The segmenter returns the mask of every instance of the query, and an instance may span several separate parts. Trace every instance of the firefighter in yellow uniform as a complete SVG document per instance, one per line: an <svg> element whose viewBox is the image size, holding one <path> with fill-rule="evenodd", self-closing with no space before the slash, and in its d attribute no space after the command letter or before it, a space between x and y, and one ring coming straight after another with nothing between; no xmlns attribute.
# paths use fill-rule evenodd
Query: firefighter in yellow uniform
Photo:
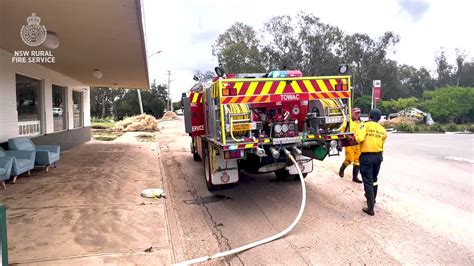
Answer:
<svg viewBox="0 0 474 266"><path fill-rule="evenodd" d="M359 183L362 183L358 176L360 167L359 159L360 153L360 146L359 144L345 147L345 159L339 170L339 176L343 178L345 168L353 163L353 176L352 181ZM358 108L352 108L352 119L350 123L350 131L355 135L357 131L361 124L360 117L361 110Z"/></svg>
<svg viewBox="0 0 474 266"><path fill-rule="evenodd" d="M376 201L377 191L378 189L377 178L383 158L382 154L384 143L387 137L386 131L378 122L381 117L381 111L378 109L373 109L369 114L369 121L361 125L356 135L356 141L360 143L361 151L360 162L361 164L360 168L364 186L365 196L367 199L367 203L368 207L364 207L363 211L369 215L374 216L374 208Z"/></svg>

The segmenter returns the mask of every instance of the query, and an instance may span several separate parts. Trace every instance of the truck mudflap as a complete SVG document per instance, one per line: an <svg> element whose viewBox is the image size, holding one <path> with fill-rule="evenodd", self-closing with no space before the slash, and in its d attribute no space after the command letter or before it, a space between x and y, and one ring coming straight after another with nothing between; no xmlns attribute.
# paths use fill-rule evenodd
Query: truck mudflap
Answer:
<svg viewBox="0 0 474 266"><path fill-rule="evenodd" d="M302 173L309 173L313 171L313 159L309 157L301 155L295 158ZM297 175L298 173L297 169L295 164L292 165L287 167L287 171L288 170L290 175Z"/></svg>
<svg viewBox="0 0 474 266"><path fill-rule="evenodd" d="M212 185L223 185L227 184L236 183L239 181L239 173L238 164L237 160L225 160L222 152L218 153L219 151L211 146L209 150L210 154L210 180Z"/></svg>

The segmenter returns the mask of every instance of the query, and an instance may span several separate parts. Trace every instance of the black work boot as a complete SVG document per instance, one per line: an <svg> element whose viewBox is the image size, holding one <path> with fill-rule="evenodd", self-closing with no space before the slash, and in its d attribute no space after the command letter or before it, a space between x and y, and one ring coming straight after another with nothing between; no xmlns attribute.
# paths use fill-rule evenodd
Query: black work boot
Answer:
<svg viewBox="0 0 474 266"><path fill-rule="evenodd" d="M347 166L343 163L340 168L339 173L339 175L341 178L344 177L344 171Z"/></svg>
<svg viewBox="0 0 474 266"><path fill-rule="evenodd" d="M366 194L367 199L367 203L368 207L365 207L362 209L363 211L364 212L371 216L373 216L375 215L374 211L375 199L373 196L374 195L368 195Z"/></svg>
<svg viewBox="0 0 474 266"><path fill-rule="evenodd" d="M358 183L362 183L362 180L358 177L360 168L360 166L358 166L354 165L353 168L353 177L352 181Z"/></svg>

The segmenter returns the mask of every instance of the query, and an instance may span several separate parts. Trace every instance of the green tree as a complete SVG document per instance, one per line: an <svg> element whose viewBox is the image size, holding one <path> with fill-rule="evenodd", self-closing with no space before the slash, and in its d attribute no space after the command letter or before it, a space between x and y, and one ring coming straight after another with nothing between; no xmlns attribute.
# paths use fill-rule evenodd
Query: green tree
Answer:
<svg viewBox="0 0 474 266"><path fill-rule="evenodd" d="M462 69L459 75L459 86L468 87L474 87L474 61L470 62L464 62Z"/></svg>
<svg viewBox="0 0 474 266"><path fill-rule="evenodd" d="M343 42L343 61L349 63L352 69L354 93L358 96L365 95L371 95L372 85L373 80L381 80L383 89L382 98L387 99L402 97L401 84L397 75L398 67L396 62L387 58L387 55L399 41L400 37L392 32L387 32L376 40L365 34L356 33L351 35L345 35Z"/></svg>
<svg viewBox="0 0 474 266"><path fill-rule="evenodd" d="M344 34L338 27L323 23L320 19L312 14L300 13L298 22L300 31L297 38L301 39L301 46L303 51L302 56L302 66L301 70L307 75L333 75L337 73L337 68L340 63L342 63L342 52L344 48L342 44L344 38Z"/></svg>
<svg viewBox="0 0 474 266"><path fill-rule="evenodd" d="M431 91L426 91L423 96L426 100L425 106L430 114L431 113L435 121L446 122L464 123L469 122L474 122L474 88L456 87L445 87Z"/></svg>
<svg viewBox="0 0 474 266"><path fill-rule="evenodd" d="M265 67L269 70L276 70L285 68L290 69L302 69L303 55L300 38L298 37L298 33L296 27L293 23L293 19L289 16L277 16L272 18L264 24L263 30L265 34L269 39L263 49L262 48L263 57L266 63Z"/></svg>
<svg viewBox="0 0 474 266"><path fill-rule="evenodd" d="M233 25L225 32L219 36L217 40L212 47L212 54L217 57L219 63L223 65L227 72L233 73L256 72L265 72L264 64L260 50L260 42L256 35L255 31L252 27L239 22L238 22Z"/></svg>
<svg viewBox="0 0 474 266"><path fill-rule="evenodd" d="M418 69L412 66L406 65L400 65L398 68L398 76L401 83L401 93L400 97L415 97L420 98L425 90L432 90L435 86L435 82L426 68L422 67Z"/></svg>
<svg viewBox="0 0 474 266"><path fill-rule="evenodd" d="M382 101L378 106L384 114L396 113L402 110L413 107L418 109L420 104L418 99L414 97L409 97L411 98L402 98Z"/></svg>
<svg viewBox="0 0 474 266"><path fill-rule="evenodd" d="M454 67L455 66L450 65L447 59L446 55L444 51L442 51L435 57L435 61L437 66L436 73L437 71L437 87L443 87L453 85L455 85L454 78L455 80L455 74L453 73Z"/></svg>
<svg viewBox="0 0 474 266"><path fill-rule="evenodd" d="M466 61L468 55L465 51L461 51L458 49L456 49L456 67L455 72L456 86L473 87L474 87L474 62L472 58L470 62Z"/></svg>
<svg viewBox="0 0 474 266"><path fill-rule="evenodd" d="M362 113L368 114L370 112L371 108L371 96L365 95L361 96L359 96L355 97L352 105L353 107L357 107L361 109Z"/></svg>
<svg viewBox="0 0 474 266"><path fill-rule="evenodd" d="M91 90L91 97L90 95L91 102L90 107L91 105L91 116L93 117L104 118L110 116L114 116L116 111L117 105L116 103L120 101L125 95L127 90L123 88L118 88L96 87L92 87Z"/></svg>
<svg viewBox="0 0 474 266"><path fill-rule="evenodd" d="M164 110L166 106L167 95L167 86L162 84L159 85L154 81L151 86L151 90L142 90L141 94L144 114L145 113L152 115L158 118L162 117ZM117 113L117 119L122 119L127 116L131 116L140 114L140 110L138 98L137 90L128 90L123 99L117 103L119 107L118 106Z"/></svg>

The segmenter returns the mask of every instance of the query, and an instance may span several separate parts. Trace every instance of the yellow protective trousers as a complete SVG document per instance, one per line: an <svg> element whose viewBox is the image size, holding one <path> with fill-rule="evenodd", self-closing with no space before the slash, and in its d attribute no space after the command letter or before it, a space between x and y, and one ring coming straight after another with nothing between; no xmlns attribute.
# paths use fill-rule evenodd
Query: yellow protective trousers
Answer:
<svg viewBox="0 0 474 266"><path fill-rule="evenodd" d="M357 145L345 147L345 156L344 165L347 166L351 164L355 164L353 165L358 166L360 165L359 158L361 154L360 144Z"/></svg>

